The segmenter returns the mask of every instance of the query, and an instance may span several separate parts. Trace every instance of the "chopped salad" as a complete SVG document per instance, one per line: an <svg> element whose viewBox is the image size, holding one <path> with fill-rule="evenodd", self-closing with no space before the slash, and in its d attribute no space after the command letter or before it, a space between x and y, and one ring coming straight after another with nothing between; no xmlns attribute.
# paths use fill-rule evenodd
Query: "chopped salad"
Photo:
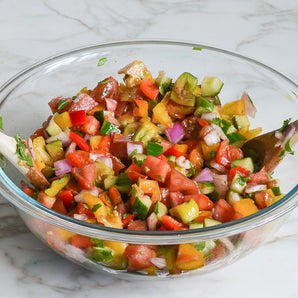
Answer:
<svg viewBox="0 0 298 298"><path fill-rule="evenodd" d="M123 82L119 82L112 76L103 79L92 89L84 88L74 97L59 96L49 102L52 114L30 138L28 144L33 163L49 181L49 186L38 190L22 181L22 190L47 207L76 219L113 228L147 231L161 231L195 229L211 226L238 219L252 214L274 203L282 197L278 179L272 179L265 169L256 165L251 157L245 156L240 147L245 143L262 132L261 128L250 129L250 118L254 118L256 109L246 91L236 100L222 105L219 96L224 83L218 77L205 77L200 81L192 74L184 72L175 81L161 70L155 79L142 61L134 61L118 71L123 75ZM162 247L120 243L95 239L70 233L67 241L74 246L84 250L93 261L110 263L119 268L128 268L132 270L167 269L171 272L196 269L203 266L208 256L224 254L225 249L222 243L201 243Z"/></svg>

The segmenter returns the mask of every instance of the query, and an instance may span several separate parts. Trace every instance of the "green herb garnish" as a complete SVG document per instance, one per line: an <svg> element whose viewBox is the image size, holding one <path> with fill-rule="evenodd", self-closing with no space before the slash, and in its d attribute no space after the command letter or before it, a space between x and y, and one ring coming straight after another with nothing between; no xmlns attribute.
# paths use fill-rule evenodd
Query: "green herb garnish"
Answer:
<svg viewBox="0 0 298 298"><path fill-rule="evenodd" d="M131 159L134 155L138 153L137 149L133 150L129 156L129 159Z"/></svg>
<svg viewBox="0 0 298 298"><path fill-rule="evenodd" d="M201 51L204 50L200 47L194 47L191 49Z"/></svg>
<svg viewBox="0 0 298 298"><path fill-rule="evenodd" d="M163 153L163 147L160 145L154 140L155 142L152 141L148 142L147 153L147 155L158 156L158 155Z"/></svg>
<svg viewBox="0 0 298 298"><path fill-rule="evenodd" d="M28 166L34 167L33 166L33 164L32 159L29 153L26 154L26 149L27 149L25 145L19 135L20 134L16 134L15 137L14 137L17 143L17 148L16 153L17 153L19 158L22 160L26 161Z"/></svg>
<svg viewBox="0 0 298 298"><path fill-rule="evenodd" d="M279 132L283 132L287 127L289 124L291 120L291 118L288 119L283 122L283 126L279 129Z"/></svg>
<svg viewBox="0 0 298 298"><path fill-rule="evenodd" d="M102 85L106 84L112 80L108 79L104 81L101 81L97 84L102 84Z"/></svg>
<svg viewBox="0 0 298 298"><path fill-rule="evenodd" d="M107 58L106 57L102 57L104 58L99 59L97 66L102 66L107 62Z"/></svg>
<svg viewBox="0 0 298 298"><path fill-rule="evenodd" d="M93 213L97 211L102 205L103 204L98 203L100 204L97 204L93 205L92 210Z"/></svg>
<svg viewBox="0 0 298 298"><path fill-rule="evenodd" d="M63 109L68 106L69 103L67 99L62 99L58 101L58 108L56 109L60 110Z"/></svg>
<svg viewBox="0 0 298 298"><path fill-rule="evenodd" d="M3 119L4 118L0 117L0 129L3 130Z"/></svg>

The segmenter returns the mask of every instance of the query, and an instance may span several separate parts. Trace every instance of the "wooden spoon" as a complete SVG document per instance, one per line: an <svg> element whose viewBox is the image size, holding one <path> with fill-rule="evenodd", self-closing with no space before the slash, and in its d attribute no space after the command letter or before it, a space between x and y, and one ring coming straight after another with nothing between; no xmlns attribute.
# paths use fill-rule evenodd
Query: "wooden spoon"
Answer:
<svg viewBox="0 0 298 298"><path fill-rule="evenodd" d="M22 160L17 153L17 143L15 138L6 135L0 132L0 151L4 157L10 161L21 173L29 179L31 183L38 186L43 187L49 186L50 184L43 174L39 171L34 161L32 160L34 166L29 166L26 161ZM26 149L26 154L30 154L28 149ZM27 141L23 141L24 144L27 144Z"/></svg>
<svg viewBox="0 0 298 298"><path fill-rule="evenodd" d="M289 141L290 148L293 148L298 141L298 120L289 124L284 128L282 134L278 129L259 136L252 139L245 143L242 147L243 152L246 158L249 155L260 168L264 167L268 173L272 173L276 166L280 163L287 152L285 145L290 137L290 143ZM279 136L280 138L276 137Z"/></svg>

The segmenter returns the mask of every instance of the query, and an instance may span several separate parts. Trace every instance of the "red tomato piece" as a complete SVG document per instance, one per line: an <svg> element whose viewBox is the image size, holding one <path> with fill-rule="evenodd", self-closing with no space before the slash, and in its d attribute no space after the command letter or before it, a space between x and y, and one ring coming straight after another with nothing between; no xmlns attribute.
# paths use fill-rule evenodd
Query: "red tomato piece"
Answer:
<svg viewBox="0 0 298 298"><path fill-rule="evenodd" d="M164 151L164 155L168 156L171 155L178 157L183 156L187 158L188 156L187 154L180 151L173 147L169 148L165 153Z"/></svg>
<svg viewBox="0 0 298 298"><path fill-rule="evenodd" d="M253 197L258 207L261 209L265 208L267 206L266 204L266 200L268 200L271 196L268 192L264 191L258 191L253 194Z"/></svg>
<svg viewBox="0 0 298 298"><path fill-rule="evenodd" d="M76 209L75 209L78 214L84 214L88 216L90 218L94 218L95 216L93 212L88 208L85 207L83 203L79 202L76 207Z"/></svg>
<svg viewBox="0 0 298 298"><path fill-rule="evenodd" d="M168 215L163 215L161 218L162 223L166 230L186 230L187 228L187 226L180 222L176 220L172 217Z"/></svg>
<svg viewBox="0 0 298 298"><path fill-rule="evenodd" d="M116 205L122 201L122 198L120 193L115 186L112 185L109 189L108 192L109 197L113 203L113 205Z"/></svg>
<svg viewBox="0 0 298 298"><path fill-rule="evenodd" d="M97 106L98 104L94 99L87 94L81 94L75 99L71 105L68 110L69 113L76 111L83 110L87 113Z"/></svg>
<svg viewBox="0 0 298 298"><path fill-rule="evenodd" d="M185 195L198 194L198 185L192 180L186 177L185 175L174 169L171 169L171 171L168 178L166 182L166 186L169 188L170 192L180 192L184 194Z"/></svg>
<svg viewBox="0 0 298 298"><path fill-rule="evenodd" d="M244 155L241 149L241 148L236 147L232 145L229 145L229 149L230 159L232 161L236 159L240 159L244 158Z"/></svg>
<svg viewBox="0 0 298 298"><path fill-rule="evenodd" d="M203 194L196 194L194 195L188 195L184 196L184 201L186 202L190 200L190 199L194 199L198 205L200 211L206 210L210 210L214 207L214 203L209 199L209 197Z"/></svg>
<svg viewBox="0 0 298 298"><path fill-rule="evenodd" d="M150 99L152 100L156 100L159 94L159 87L150 79L145 79L141 81L140 88L145 95Z"/></svg>
<svg viewBox="0 0 298 298"><path fill-rule="evenodd" d="M58 97L53 99L48 103L51 109L53 114L57 113L55 112L62 113L68 110L68 109L72 103L73 102L71 98L66 98L62 96L60 96ZM65 104L63 104L64 108L62 108L58 109L62 102ZM66 102L67 100L67 104Z"/></svg>
<svg viewBox="0 0 298 298"><path fill-rule="evenodd" d="M132 220L128 223L127 228L127 229L131 230L135 230L144 231L148 230L148 229L147 225L146 220L142 220L138 219L136 220Z"/></svg>
<svg viewBox="0 0 298 298"><path fill-rule="evenodd" d="M71 244L72 245L79 248L83 249L93 245L93 244L90 239L91 238L83 235L76 234L72 236L70 240Z"/></svg>
<svg viewBox="0 0 298 298"><path fill-rule="evenodd" d="M103 102L105 98L117 99L118 89L118 82L111 76L106 78L103 81L99 82L97 86L90 92L90 96L97 102Z"/></svg>
<svg viewBox="0 0 298 298"><path fill-rule="evenodd" d="M183 203L184 202L184 198L182 193L180 192L170 192L169 194L169 198L171 206L174 207Z"/></svg>
<svg viewBox="0 0 298 298"><path fill-rule="evenodd" d="M160 158L158 159L162 160L166 162L168 162L167 158L165 158L167 157L162 154L160 154L155 157Z"/></svg>
<svg viewBox="0 0 298 298"><path fill-rule="evenodd" d="M150 259L154 257L154 250L151 248L145 245L133 244L129 244L126 248L124 253L124 257L126 258L128 262L128 266L132 269L136 270L140 270L148 268L152 266Z"/></svg>
<svg viewBox="0 0 298 298"><path fill-rule="evenodd" d="M86 189L91 189L94 184L94 182L96 175L95 171L96 167L94 163L83 166L84 167L74 168L72 169L72 173L78 180L78 182L81 188Z"/></svg>
<svg viewBox="0 0 298 298"><path fill-rule="evenodd" d="M87 116L86 119L85 123L81 126L81 130L84 134L95 135L95 133L99 130L100 126L100 122L93 116Z"/></svg>
<svg viewBox="0 0 298 298"><path fill-rule="evenodd" d="M149 155L145 160L142 165L142 170L147 176L160 182L165 182L167 176L171 169L168 163L156 157Z"/></svg>
<svg viewBox="0 0 298 298"><path fill-rule="evenodd" d="M81 125L85 123L87 121L87 117L85 111L83 110L80 110L76 111L69 113L70 119L73 127L74 126Z"/></svg>
<svg viewBox="0 0 298 298"><path fill-rule="evenodd" d="M216 152L215 161L219 164L227 168L230 168L231 163L230 152L229 140L225 140L221 142Z"/></svg>
<svg viewBox="0 0 298 298"><path fill-rule="evenodd" d="M68 209L70 209L73 205L74 200L74 196L71 190L68 190L64 189L59 192L58 196L63 202L64 206Z"/></svg>
<svg viewBox="0 0 298 298"><path fill-rule="evenodd" d="M249 183L257 183L257 184L261 183L265 183L269 181L269 177L267 172L266 171L264 167L260 170L260 171L251 175L251 177L249 181Z"/></svg>
<svg viewBox="0 0 298 298"><path fill-rule="evenodd" d="M89 153L85 151L77 150L73 152L68 154L66 157L66 158L73 167L81 167L85 165L93 163L93 160L89 158Z"/></svg>
<svg viewBox="0 0 298 298"><path fill-rule="evenodd" d="M200 126L203 127L207 125L209 125L209 123L204 119L198 118L197 120Z"/></svg>
<svg viewBox="0 0 298 298"><path fill-rule="evenodd" d="M125 228L128 226L129 222L133 220L135 217L135 215L133 214L131 214L122 219L122 223L124 229Z"/></svg>
<svg viewBox="0 0 298 298"><path fill-rule="evenodd" d="M223 222L227 222L231 220L232 220L233 217L235 212L233 208L223 199L219 199L219 200L215 205L214 209L213 210L213 218L219 221Z"/></svg>
<svg viewBox="0 0 298 298"><path fill-rule="evenodd" d="M114 112L116 111L118 103L116 100L109 98L105 98L106 109L109 111Z"/></svg>
<svg viewBox="0 0 298 298"><path fill-rule="evenodd" d="M62 200L58 197L52 207L53 210L62 214L67 214L67 210Z"/></svg>

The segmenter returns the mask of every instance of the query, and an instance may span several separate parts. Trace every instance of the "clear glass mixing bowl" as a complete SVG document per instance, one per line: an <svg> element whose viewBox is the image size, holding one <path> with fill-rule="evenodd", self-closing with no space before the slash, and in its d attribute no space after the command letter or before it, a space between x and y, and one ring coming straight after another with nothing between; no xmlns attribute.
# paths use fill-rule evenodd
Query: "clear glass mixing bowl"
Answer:
<svg viewBox="0 0 298 298"><path fill-rule="evenodd" d="M207 228L181 231L144 232L109 228L74 219L45 207L21 191L20 180L24 179L18 171L8 164L4 169L0 169L0 194L14 205L27 226L36 236L58 253L70 260L91 270L104 272L126 279L157 279L205 273L230 264L254 249L270 237L281 225L289 213L298 205L298 154L287 156L275 171L274 176L280 178L282 192L287 194L276 203L250 216L238 220ZM163 69L171 78L177 78L181 73L186 71L196 75L200 80L205 76L219 76L225 85L221 93L222 103L239 98L244 90L250 94L258 110L256 117L252 123L254 127L262 126L264 133L280 127L284 120L289 118L296 119L298 110L297 85L275 70L249 58L223 50L202 45L176 42L150 41L138 41L96 45L61 54L38 63L18 74L0 88L0 115L3 119L5 133L12 136L18 133L25 138L30 136L46 120L50 113L48 102L53 98L61 95L72 96L85 86L92 87L99 81L111 75L119 81L123 77L117 74L118 70L134 60L142 60L155 77ZM155 245L169 252L167 269L159 269L153 266L147 270L133 271L127 269L123 251L127 243L150 245ZM71 245L69 240L73 232L106 241L113 251L114 258L108 262L97 262L88 258L87 252ZM186 243L202 245L205 250L204 264L180 270L175 269L175 255L179 246ZM103 67L97 67L97 62L103 57L108 59Z"/></svg>

